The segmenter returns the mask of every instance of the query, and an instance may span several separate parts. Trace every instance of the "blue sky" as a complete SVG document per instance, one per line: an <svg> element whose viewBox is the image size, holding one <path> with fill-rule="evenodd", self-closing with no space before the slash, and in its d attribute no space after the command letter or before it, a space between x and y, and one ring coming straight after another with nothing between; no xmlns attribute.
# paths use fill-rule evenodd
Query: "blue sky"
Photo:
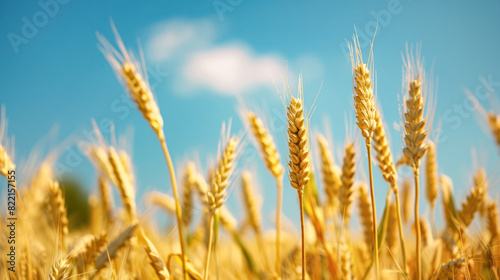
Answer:
<svg viewBox="0 0 500 280"><path fill-rule="evenodd" d="M439 171L454 179L456 195L462 200L472 184L471 175L477 166L485 166L491 183L491 196L496 198L499 166L498 150L485 126L476 111L470 109L463 89L470 89L487 109L500 110L498 103L484 98L487 88L500 91L499 51L500 35L500 1L395 1L188 1L55 1L25 2L5 0L0 3L0 51L1 67L0 102L6 106L10 135L15 135L16 157L22 180L24 175L23 164L34 147L43 152L56 147L65 150L58 161L70 175L78 177L91 192L96 181L92 166L74 145L58 144L69 137L75 142L85 140L91 128L91 117L103 125L113 120L117 135L128 134L133 137L129 144L134 161L140 199L146 192L154 189L171 193L166 165L158 142L150 128L126 97L111 68L97 48L96 30L112 41L113 37L109 19L113 19L126 45L137 54L137 38L141 41L150 77L165 123L165 135L179 174L184 162L193 158L204 167L215 156L222 122L233 119L233 132L243 130L237 109L239 100L267 116L267 120L276 124L275 135L283 159L285 155L280 119L284 116L284 109L272 84L272 77L281 85L280 75L284 73L287 65L293 90L299 73L303 73L306 108L311 106L322 84L310 128L333 133L337 163L341 161L343 143L346 136L345 118L353 124L351 66L346 57L346 38L350 39L356 25L362 46L366 46L366 38L371 38L377 21L379 25L373 49L377 76L377 96L389 125L394 155L401 156L401 137L392 124L399 122L402 68L401 54L407 43L421 43L427 71L432 69L439 81L438 98L434 127L441 123L441 140L438 146ZM254 158L242 166L258 173L260 188L264 198L264 212L274 211L275 187L271 177L260 160ZM285 181L284 214L296 224L298 207L295 191ZM376 171L375 176L377 205L381 213L387 185ZM240 202L237 183L229 201L230 208L237 212ZM363 148L360 159L367 174L366 153ZM428 213L428 205L422 202L422 214ZM357 126L348 129L357 133ZM325 130L325 118L329 124Z"/></svg>

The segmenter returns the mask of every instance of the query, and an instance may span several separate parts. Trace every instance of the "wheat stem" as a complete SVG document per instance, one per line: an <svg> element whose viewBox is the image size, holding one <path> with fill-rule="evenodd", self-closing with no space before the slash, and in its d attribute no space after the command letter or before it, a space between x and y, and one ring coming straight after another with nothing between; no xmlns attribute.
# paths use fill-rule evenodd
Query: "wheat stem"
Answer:
<svg viewBox="0 0 500 280"><path fill-rule="evenodd" d="M276 272L279 280L281 277L281 217L282 207L283 185L283 177L282 175L278 178L276 178L277 184L277 199L276 222Z"/></svg>
<svg viewBox="0 0 500 280"><path fill-rule="evenodd" d="M421 247L421 235L419 219L419 200L420 196L419 183L419 169L418 165L414 165L413 172L414 172L415 188L415 197L414 214L415 218L416 236L417 237L416 242L416 247L417 269L417 279L422 279L421 276L421 251L420 253Z"/></svg>
<svg viewBox="0 0 500 280"><path fill-rule="evenodd" d="M305 254L305 225L304 221L303 202L303 192L302 190L298 190L299 203L300 207L301 230L301 244L302 252L301 250L302 270L302 280L305 280L306 269Z"/></svg>
<svg viewBox="0 0 500 280"><path fill-rule="evenodd" d="M407 264L406 253L404 237L403 233L403 229L401 213L400 208L400 201L399 190L397 186L396 187L396 182L393 182L390 184L395 185L390 187L394 190L395 197L398 225L399 233L401 249L402 250L403 266L403 271L406 276L408 273L407 268Z"/></svg>
<svg viewBox="0 0 500 280"><path fill-rule="evenodd" d="M376 279L380 279L380 273L379 260L378 251L377 228L377 224L376 209L374 192L373 179L372 161L371 146L371 138L365 138L366 146L368 154L369 175L370 185L370 189L372 213L373 238L374 252L375 267L376 273Z"/></svg>
<svg viewBox="0 0 500 280"><path fill-rule="evenodd" d="M206 280L208 276L209 265L210 261L210 257L212 248L213 238L213 230L214 218L214 214L211 214L210 216L209 231L209 242L208 247L205 264L205 270L203 279Z"/></svg>
<svg viewBox="0 0 500 280"><path fill-rule="evenodd" d="M176 212L178 228L180 242L181 252L183 271L183 279L187 280L186 266L185 255L185 248L183 230L183 224L181 208L178 191L174 168L168 149L166 141L162 133L159 138L165 158L166 159L170 175L170 178L175 201Z"/></svg>

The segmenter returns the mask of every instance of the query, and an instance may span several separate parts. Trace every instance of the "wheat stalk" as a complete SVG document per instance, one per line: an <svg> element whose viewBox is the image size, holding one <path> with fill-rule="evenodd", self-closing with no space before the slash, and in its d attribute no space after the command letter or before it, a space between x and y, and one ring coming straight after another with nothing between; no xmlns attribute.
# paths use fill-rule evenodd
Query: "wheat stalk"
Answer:
<svg viewBox="0 0 500 280"><path fill-rule="evenodd" d="M259 248L263 257L263 260L266 266L269 264L262 235L261 218L259 200L256 194L254 189L252 188L251 175L247 170L242 173L242 183L244 203L246 211L247 211L248 221L255 232ZM222 221L222 215L221 218Z"/></svg>
<svg viewBox="0 0 500 280"><path fill-rule="evenodd" d="M133 57L128 53L114 24L112 22L112 27L120 52L118 52L101 34L96 34L100 43L99 48L118 76L127 89L130 96L137 106L138 109L156 134L159 140L168 166L172 188L175 200L177 222L178 226L179 240L181 249L183 272L183 279L187 280L185 246L183 231L183 224L182 213L174 167L167 145L163 129L163 119L156 101L148 83L147 78L146 69L141 69L140 64L135 61Z"/></svg>
<svg viewBox="0 0 500 280"><path fill-rule="evenodd" d="M375 97L374 99L373 89L369 66L363 62L362 56L357 36L353 36L354 46L354 51L350 46L353 72L353 78L354 82L353 87L354 91L353 95L355 114L358 126L361 131L361 135L365 138L366 147L368 154L369 178L370 182L370 190L372 213L372 236L374 247L374 254L376 274L376 279L380 279L380 271L378 251L377 228L375 197L375 192L373 182L372 159L371 152L372 140L374 131L377 125L376 116ZM373 61L369 58L368 60L373 66ZM370 51L370 57L373 58Z"/></svg>
<svg viewBox="0 0 500 280"><path fill-rule="evenodd" d="M234 171L235 161L238 154L238 147L240 140L238 137L231 137L226 145L217 165L217 169L214 172L213 179L210 183L211 187L207 194L210 217L210 222L209 243L206 260L204 279L207 279L209 266L212 243L216 243L216 240L213 240L213 225L215 216L218 215L218 210L223 204L227 198L228 190L228 186L230 182L230 177ZM229 128L227 133L229 136Z"/></svg>
<svg viewBox="0 0 500 280"><path fill-rule="evenodd" d="M411 182L409 178L405 178L402 184L403 210L402 208L404 222L407 223L409 222L411 215L412 203L411 198L411 194L410 190L411 186Z"/></svg>
<svg viewBox="0 0 500 280"><path fill-rule="evenodd" d="M271 134L269 133L261 119L254 113L249 111L247 114L248 120L255 139L259 145L262 157L266 165L267 169L271 172L275 179L277 184L277 199L276 222L276 260L275 267L277 276L281 278L281 222L283 178L284 169L281 163L279 154Z"/></svg>
<svg viewBox="0 0 500 280"><path fill-rule="evenodd" d="M302 279L304 280L306 275L305 248L304 216L303 209L303 194L304 188L309 181L309 175L310 171L309 164L309 148L307 127L304 118L304 110L301 98L302 96L302 81L300 77L299 82L299 99L292 96L287 109L288 131L288 144L290 161L288 163L290 184L297 191L299 199L300 209L302 241Z"/></svg>
<svg viewBox="0 0 500 280"><path fill-rule="evenodd" d="M394 164L384 127L381 115L378 110L375 113L376 126L373 135L373 146L376 153L376 159L382 174L385 181L389 183L394 192L396 203L396 210L400 244L402 252L403 262L403 272L407 275L406 258L406 253L400 207L400 202L399 189L397 185L397 170Z"/></svg>
<svg viewBox="0 0 500 280"><path fill-rule="evenodd" d="M410 62L408 58L407 70L409 86L408 92L410 97L404 102L406 103L404 115L405 119L405 131L404 136L405 146L402 151L413 169L415 184L415 197L414 212L417 238L416 243L417 265L417 278L421 279L421 236L419 218L419 201L420 197L419 178L419 173L420 161L428 149L425 141L427 137L426 122L424 118L424 110L425 100L422 91L422 85L424 82L423 72L418 63L416 69ZM419 75L415 78L412 77L414 70L418 70Z"/></svg>

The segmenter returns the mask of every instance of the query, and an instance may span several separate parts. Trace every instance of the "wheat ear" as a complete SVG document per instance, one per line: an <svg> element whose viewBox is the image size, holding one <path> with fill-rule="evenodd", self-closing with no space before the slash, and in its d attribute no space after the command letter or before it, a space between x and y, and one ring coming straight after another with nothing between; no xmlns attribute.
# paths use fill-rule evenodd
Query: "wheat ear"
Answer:
<svg viewBox="0 0 500 280"><path fill-rule="evenodd" d="M176 206L176 214L181 251L183 271L183 279L187 280L185 246L183 231L183 226L182 211L178 191L177 183L174 166L168 149L163 129L163 119L156 101L148 83L147 78L146 69L141 69L140 64L134 61L132 56L128 53L113 23L112 26L120 52L118 52L102 35L97 34L100 43L99 48L122 81L127 89L132 100L136 103L137 107L156 134L160 142L167 164L170 175L170 178Z"/></svg>
<svg viewBox="0 0 500 280"><path fill-rule="evenodd" d="M305 250L305 241L303 203L303 194L304 188L309 181L309 175L310 171L309 164L309 148L307 127L304 118L304 110L301 98L296 98L292 96L287 109L288 131L288 144L290 161L288 162L290 183L293 188L296 189L298 194L300 207L302 246L302 279L304 280L306 275ZM300 78L299 83L299 96L302 92L302 82Z"/></svg>
<svg viewBox="0 0 500 280"><path fill-rule="evenodd" d="M340 265L342 273L343 279L349 280L353 279L352 274L352 270L351 255L349 247L345 239L345 237L342 237L340 241L340 246L339 250L340 256Z"/></svg>
<svg viewBox="0 0 500 280"><path fill-rule="evenodd" d="M438 189L438 171L436 155L436 146L434 142L430 141L427 144L427 150L425 166L426 193L426 197L430 205L431 209L431 224L433 229L437 228L436 227L434 215L436 202L438 195L439 190Z"/></svg>
<svg viewBox="0 0 500 280"><path fill-rule="evenodd" d="M109 185L108 181L105 177L101 175L99 178L99 189L101 198L102 208L107 226L108 226L112 223L113 219L112 214L113 204L112 191Z"/></svg>
<svg viewBox="0 0 500 280"><path fill-rule="evenodd" d="M370 75L370 70L367 64L363 63L362 55L356 35L353 39L355 55L352 54L353 50L351 48L351 57L353 70L354 90L353 98L354 100L354 106L357 123L362 135L365 139L365 142L368 155L369 176L370 184L370 192L372 212L372 228L373 226L372 236L374 247L374 255L376 275L376 279L380 279L380 271L378 251L377 228L375 197L375 192L373 182L372 159L371 147L373 134L377 124L375 117L376 113L375 101L373 91L372 81Z"/></svg>
<svg viewBox="0 0 500 280"><path fill-rule="evenodd" d="M135 221L125 229L125 230L121 232L119 236L114 239L107 247L104 251L100 253L95 262L95 267L97 270L97 272L106 266L109 260L115 259L119 250L125 246L127 242L134 236L134 231L138 225L137 221Z"/></svg>
<svg viewBox="0 0 500 280"><path fill-rule="evenodd" d="M212 243L216 243L216 240L213 240L213 227L215 216L218 215L218 210L223 204L227 198L229 180L234 170L235 162L237 155L237 151L240 140L238 137L233 137L228 142L218 162L217 168L214 172L213 180L211 183L211 188L207 194L210 217L209 247L208 247L206 259L204 279L207 279L210 260L210 256L212 247Z"/></svg>
<svg viewBox="0 0 500 280"><path fill-rule="evenodd" d="M342 184L340 190L339 194L340 208L340 213L344 220L344 224L348 225L349 220L350 216L350 210L352 206L354 199L354 180L356 160L356 152L355 148L354 143L348 143L345 147L345 154L343 160L341 179Z"/></svg>
<svg viewBox="0 0 500 280"><path fill-rule="evenodd" d="M422 82L419 76L409 83L409 99L406 100L406 110L404 114L406 120L405 125L405 133L404 137L406 146L403 150L406 157L409 161L413 169L415 184L415 197L414 212L417 240L416 244L417 264L417 278L421 280L421 236L419 218L419 200L420 196L419 181L419 171L420 161L427 149L426 146L425 141L427 134L425 127L426 122L423 116L424 108L424 100L421 89Z"/></svg>
<svg viewBox="0 0 500 280"><path fill-rule="evenodd" d="M466 199L462 204L462 208L460 212L457 213L457 217L465 228L471 224L475 214L479 210L479 205L483 200L486 193L486 185L479 181L475 179L475 183L480 183L474 185ZM482 176L481 168L476 176Z"/></svg>
<svg viewBox="0 0 500 280"><path fill-rule="evenodd" d="M163 209L166 213L171 214L175 214L176 212L175 203L175 199L171 196L167 194L162 193L155 191L153 191L148 195L146 200L147 202L158 206Z"/></svg>
<svg viewBox="0 0 500 280"><path fill-rule="evenodd" d="M256 140L260 147L262 157L269 171L271 172L275 179L277 184L277 199L276 222L276 259L275 266L276 274L281 278L281 215L282 207L283 177L284 169L281 163L279 154L273 139L260 118L254 112L249 112L247 114L251 129Z"/></svg>
<svg viewBox="0 0 500 280"><path fill-rule="evenodd" d="M499 217L497 205L495 201L490 201L487 206L488 211L487 212L487 226L489 233L490 231L491 238L492 240L498 236L499 236L500 232L500 230L498 222L498 217Z"/></svg>
<svg viewBox="0 0 500 280"><path fill-rule="evenodd" d="M397 242L398 228L395 226L398 221L397 209L397 205L394 202L389 205L390 209L388 221L388 225L387 232L385 238L385 239L387 246L393 256L395 254L396 246Z"/></svg>
<svg viewBox="0 0 500 280"><path fill-rule="evenodd" d="M193 214L193 196L194 186L196 178L195 171L195 166L193 162L189 162L186 167L182 183L182 193L183 199L182 201L183 205L182 209L183 215L183 221L187 231L189 231L189 226L191 222Z"/></svg>
<svg viewBox="0 0 500 280"><path fill-rule="evenodd" d="M364 241L369 249L373 244L373 240L372 238L373 234L372 216L371 207L371 203L366 189L366 185L362 184L359 187L359 211L360 219L363 227Z"/></svg>
<svg viewBox="0 0 500 280"><path fill-rule="evenodd" d="M151 264L160 280L166 280L170 279L170 274L165 263L162 259L160 254L154 245L151 241L146 235L143 229L141 227L138 234L140 240L142 243L147 254Z"/></svg>
<svg viewBox="0 0 500 280"><path fill-rule="evenodd" d="M136 213L135 192L133 187L128 173L123 163L120 159L118 154L114 147L108 147L108 155L109 161L112 167L117 183L116 187L117 187L121 197L124 206L128 214L129 222L136 218Z"/></svg>
<svg viewBox="0 0 500 280"><path fill-rule="evenodd" d="M317 140L320 152L320 158L322 178L327 198L327 206L331 211L334 215L338 211L339 203L339 194L340 188L342 184L340 177L340 170L335 164L330 148L326 139L320 134L317 136Z"/></svg>
<svg viewBox="0 0 500 280"><path fill-rule="evenodd" d="M53 218L55 222L60 239L62 247L65 248L65 241L68 234L68 226L67 211L65 205L65 200L61 190L58 182L54 181L48 185L48 189L50 200L50 204L52 208Z"/></svg>
<svg viewBox="0 0 500 280"><path fill-rule="evenodd" d="M266 266L269 264L266 252L262 234L261 217L259 201L254 189L252 188L251 173L245 170L242 174L242 183L244 203L247 213L248 217L248 221L255 232L259 248L263 257L263 260Z"/></svg>
<svg viewBox="0 0 500 280"><path fill-rule="evenodd" d="M489 112L487 118L488 118L488 122L496 143L499 148L500 146L500 115L497 115L493 112Z"/></svg>
<svg viewBox="0 0 500 280"><path fill-rule="evenodd" d="M78 250L77 250L70 252L67 256L59 260L58 260L53 264L49 273L49 280L62 280L69 279L69 274L70 270L69 269L71 265L71 262Z"/></svg>
<svg viewBox="0 0 500 280"><path fill-rule="evenodd" d="M78 263L78 273L85 273L90 266L93 265L99 253L102 251L106 244L107 236L104 232L99 235L95 235L89 236L83 239L78 247L82 249L79 252L75 257Z"/></svg>
<svg viewBox="0 0 500 280"><path fill-rule="evenodd" d="M400 243L403 260L403 272L408 275L406 264L407 264L406 257L406 252L403 232L402 217L401 219L400 200L399 189L397 185L397 172L393 160L383 123L382 118L378 110L375 113L376 126L373 135L373 146L376 153L376 159L382 174L385 181L389 183L394 192L396 203L396 209Z"/></svg>

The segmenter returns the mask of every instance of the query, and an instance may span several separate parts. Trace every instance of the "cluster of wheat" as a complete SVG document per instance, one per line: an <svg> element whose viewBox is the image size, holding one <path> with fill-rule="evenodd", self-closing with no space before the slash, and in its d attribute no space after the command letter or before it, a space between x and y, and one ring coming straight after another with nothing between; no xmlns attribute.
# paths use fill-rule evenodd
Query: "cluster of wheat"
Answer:
<svg viewBox="0 0 500 280"><path fill-rule="evenodd" d="M437 144L426 137L433 121L432 82L425 74L422 62L410 55L405 59L404 96L402 122L404 143L398 161L394 160L384 125L381 109L376 102L372 80L374 71L372 53L365 62L355 36L351 46L353 97L355 117L366 147L369 176L367 182L358 179L361 152L355 140L348 138L344 144L344 154L341 162L336 162L331 144L322 134L310 135L301 77L295 96L287 86L282 99L286 108L288 159L287 169L283 165L273 136L262 117L248 109L241 113L242 119L269 172L275 178L277 195L275 229L268 231L263 230L260 197L254 185L256 178L252 173L238 169L238 160L244 148L241 134L231 134L230 125L223 125L217 160L206 172L191 161L183 167L179 191L163 128L163 119L140 63L128 52L114 27L118 51L103 36L98 35L101 50L109 62L132 99L157 136L169 169L173 197L165 193L153 192L146 195L147 214L154 206L175 217L177 222L172 231L161 232L148 214L142 215L138 211L133 167L129 154L115 144L109 144L94 123L98 141L84 147L85 152L95 167L97 175L95 193L88 198L91 219L88 228L70 231L64 192L53 171L54 157L50 156L41 163L26 185L14 188L17 200L16 266L13 270L6 261L0 262L0 279L230 279L498 279L500 255L497 202L488 196L489 183L484 169L478 169L474 174L469 194L460 207L454 202L452 179L438 172ZM299 205L294 201L285 201L286 207L296 207L301 221L301 240L290 230L282 230L282 195L285 170L288 175L290 187L297 191ZM15 169L12 148L4 140L5 115L0 130L0 174L7 178L10 171ZM224 204L235 186L241 186L245 217L240 224ZM430 221L419 212L420 175L421 161L424 157L425 196L430 206ZM500 116L486 112L476 103L492 130L496 143L500 144ZM350 220L356 201L359 207L360 235L351 233ZM387 188L383 212L378 222L375 198L382 188ZM434 211L440 193L445 227L437 228ZM375 186L373 180L372 158L388 186ZM413 172L414 177L398 179L397 169L406 164ZM6 252L8 229L2 224L0 248ZM478 232L468 230L477 214L484 229ZM113 186L120 197L121 209L113 201ZM313 169L313 147L320 165ZM201 210L201 215L194 215L195 210Z"/></svg>

